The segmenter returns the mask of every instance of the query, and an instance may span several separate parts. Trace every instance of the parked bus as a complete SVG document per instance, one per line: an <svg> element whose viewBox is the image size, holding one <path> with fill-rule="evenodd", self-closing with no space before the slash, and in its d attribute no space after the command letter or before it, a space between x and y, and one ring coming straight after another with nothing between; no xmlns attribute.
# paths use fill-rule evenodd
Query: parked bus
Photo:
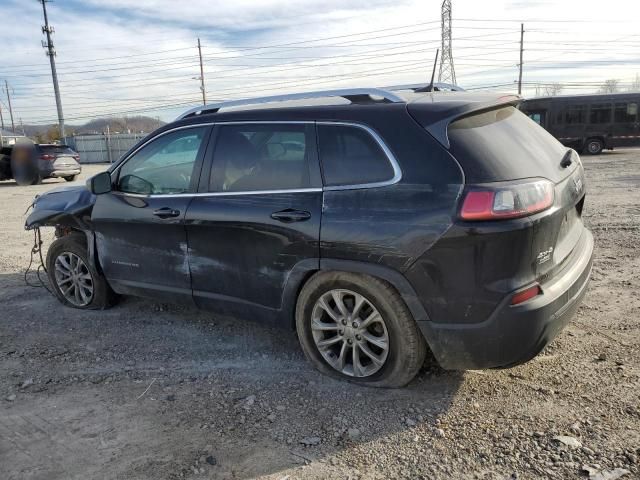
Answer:
<svg viewBox="0 0 640 480"><path fill-rule="evenodd" d="M638 109L640 102L640 93L633 93L584 95L546 97L529 99L522 102L520 109L532 119L541 125L562 143L579 151L597 155L604 149L611 149L618 147L640 146L640 121Z"/></svg>

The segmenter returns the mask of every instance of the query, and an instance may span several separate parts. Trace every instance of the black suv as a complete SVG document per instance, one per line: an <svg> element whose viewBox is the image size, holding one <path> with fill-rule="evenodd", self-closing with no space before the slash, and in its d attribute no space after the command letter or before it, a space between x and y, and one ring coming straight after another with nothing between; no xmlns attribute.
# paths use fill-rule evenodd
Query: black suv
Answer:
<svg viewBox="0 0 640 480"><path fill-rule="evenodd" d="M593 238L580 219L586 191L581 159L515 108L520 97L452 92L425 93L356 89L237 101L196 108L147 137L107 171L90 179L87 187L66 188L37 197L26 228L55 224L59 238L50 246L46 262L50 280L61 302L77 308L106 308L118 293L185 302L224 313L295 328L306 356L320 371L374 386L403 386L417 374L429 348L443 368L472 369L513 366L531 359L567 324L583 298L591 271ZM245 105L279 101L277 106L238 108ZM300 106L299 100L314 98L314 105Z"/></svg>

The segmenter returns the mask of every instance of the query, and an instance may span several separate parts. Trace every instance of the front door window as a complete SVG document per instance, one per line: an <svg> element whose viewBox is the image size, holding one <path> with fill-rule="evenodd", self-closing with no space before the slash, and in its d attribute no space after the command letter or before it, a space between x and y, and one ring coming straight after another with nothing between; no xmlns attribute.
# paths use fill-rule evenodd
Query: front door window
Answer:
<svg viewBox="0 0 640 480"><path fill-rule="evenodd" d="M192 191L192 177L197 156L207 129L206 127L195 127L175 131L164 135L152 141L137 152L120 168L117 185L117 190L128 193L148 195L157 194L178 194Z"/></svg>

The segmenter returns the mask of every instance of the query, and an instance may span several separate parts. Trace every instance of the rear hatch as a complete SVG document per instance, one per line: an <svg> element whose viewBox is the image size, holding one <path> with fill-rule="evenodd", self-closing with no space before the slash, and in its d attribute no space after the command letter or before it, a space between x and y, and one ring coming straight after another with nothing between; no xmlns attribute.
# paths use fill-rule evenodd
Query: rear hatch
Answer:
<svg viewBox="0 0 640 480"><path fill-rule="evenodd" d="M52 161L54 169L59 170L71 169L79 167L79 155L69 147L65 145L39 145L40 158Z"/></svg>
<svg viewBox="0 0 640 480"><path fill-rule="evenodd" d="M515 204L519 202L509 190L528 185L547 187L547 203L536 209L536 201L530 211L525 208L511 216L491 216L481 220L487 224L505 222L508 217L530 220L529 226L532 230L531 242L525 253L529 258L526 263L532 270L523 273L523 278L534 278L542 283L552 276L565 265L581 238L584 228L581 217L585 190L584 170L577 154L562 145L546 131L511 105L504 105L465 114L462 118L453 119L447 129L448 150L459 163L465 174L465 196L471 191L495 190ZM464 209L466 197L460 203ZM419 122L420 116L414 115ZM498 202L498 193L494 196Z"/></svg>

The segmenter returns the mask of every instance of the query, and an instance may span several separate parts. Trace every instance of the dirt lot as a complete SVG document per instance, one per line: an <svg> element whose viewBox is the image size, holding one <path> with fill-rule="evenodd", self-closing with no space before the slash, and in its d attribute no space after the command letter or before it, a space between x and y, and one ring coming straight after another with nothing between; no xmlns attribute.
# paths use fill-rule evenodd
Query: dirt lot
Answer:
<svg viewBox="0 0 640 480"><path fill-rule="evenodd" d="M447 372L431 365L406 390L371 390L321 377L303 358L293 332L274 330L240 320L130 297L108 312L84 312L63 307L42 288L25 287L23 278L33 237L23 230L23 214L35 194L65 182L50 180L41 186L17 187L13 182L0 182L2 225L0 261L0 479L87 479L266 478L270 479L361 478L474 478L489 479L524 478L640 478L640 150L623 150L584 158L589 182L585 216L598 245L590 290L574 321L542 355L524 366L502 371ZM81 181L100 167L85 167Z"/></svg>

